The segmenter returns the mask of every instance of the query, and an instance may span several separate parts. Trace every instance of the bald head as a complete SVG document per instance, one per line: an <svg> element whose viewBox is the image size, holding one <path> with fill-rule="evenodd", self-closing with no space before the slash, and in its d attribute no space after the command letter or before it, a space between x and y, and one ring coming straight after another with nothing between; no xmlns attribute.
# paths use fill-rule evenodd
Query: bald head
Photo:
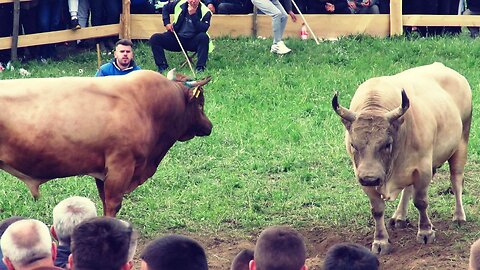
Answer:
<svg viewBox="0 0 480 270"><path fill-rule="evenodd" d="M5 231L0 240L0 246L4 257L9 259L15 266L25 266L47 258L52 258L52 240L47 226L43 223L37 220L31 219L27 219L18 221L17 221L10 225Z"/></svg>

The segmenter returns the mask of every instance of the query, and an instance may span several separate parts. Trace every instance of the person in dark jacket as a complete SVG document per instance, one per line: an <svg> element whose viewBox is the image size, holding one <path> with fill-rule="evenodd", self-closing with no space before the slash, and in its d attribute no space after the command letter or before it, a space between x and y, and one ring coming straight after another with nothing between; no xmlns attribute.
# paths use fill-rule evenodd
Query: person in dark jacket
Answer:
<svg viewBox="0 0 480 270"><path fill-rule="evenodd" d="M467 8L464 12L463 15L480 15L480 0L468 0L467 3ZM479 32L480 28L478 27L468 27L470 34L472 38L476 38L479 36Z"/></svg>
<svg viewBox="0 0 480 270"><path fill-rule="evenodd" d="M307 13L318 14L350 14L352 13L349 7L348 1L346 0L320 0L322 1L314 0L308 0L307 5L307 9L309 12Z"/></svg>
<svg viewBox="0 0 480 270"><path fill-rule="evenodd" d="M198 59L196 65L196 71L201 72L205 70L209 52L214 49L207 31L210 26L210 22L212 13L205 4L201 3L200 0L176 0L163 6L162 11L163 22L167 32L153 34L150 39L150 43L154 58L156 64L159 72L163 72L168 68L168 64L166 58L164 50L180 52L182 47L187 51L196 52ZM174 19L173 24L170 20L170 14L174 13Z"/></svg>

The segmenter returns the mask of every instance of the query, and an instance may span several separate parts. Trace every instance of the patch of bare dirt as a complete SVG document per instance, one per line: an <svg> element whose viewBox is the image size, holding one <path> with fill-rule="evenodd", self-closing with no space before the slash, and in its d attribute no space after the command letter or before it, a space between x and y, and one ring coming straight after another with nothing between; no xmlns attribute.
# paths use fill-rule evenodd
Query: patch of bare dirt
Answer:
<svg viewBox="0 0 480 270"><path fill-rule="evenodd" d="M451 228L449 222L438 222L434 223L436 230L436 241L432 244L425 245L416 242L416 226L409 225L406 229L388 229L393 246L393 250L391 254L379 257L381 268L385 270L426 269L467 269L470 243L463 238L463 233ZM319 228L297 229L305 237L308 253L307 266L312 270L320 270L327 250L334 244L344 242L353 242L363 245L369 249L373 239L373 226L370 231L366 233L344 231L336 231L332 229ZM241 236L226 232L213 235L200 235L189 233L185 234L200 242L205 247L208 257L210 270L228 270L233 259L238 252L245 248L254 249L256 239L260 231ZM142 250L145 243L141 243L138 250Z"/></svg>

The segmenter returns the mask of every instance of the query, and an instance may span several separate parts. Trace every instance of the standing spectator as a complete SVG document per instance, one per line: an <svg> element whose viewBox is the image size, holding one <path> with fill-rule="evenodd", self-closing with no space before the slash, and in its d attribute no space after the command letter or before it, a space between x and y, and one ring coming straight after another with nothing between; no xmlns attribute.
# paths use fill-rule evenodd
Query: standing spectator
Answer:
<svg viewBox="0 0 480 270"><path fill-rule="evenodd" d="M249 249L244 249L236 255L236 256L232 262L230 269L231 270L249 270L249 262L254 259L254 251Z"/></svg>
<svg viewBox="0 0 480 270"><path fill-rule="evenodd" d="M469 262L469 266L468 270L480 270L480 239L478 239L471 245L470 250Z"/></svg>
<svg viewBox="0 0 480 270"><path fill-rule="evenodd" d="M181 48L173 32L177 34L183 48L188 51L196 51L198 59L196 66L196 72L202 72L205 70L209 52L213 50L213 45L207 32L210 26L210 20L212 16L212 12L199 0L176 0L163 6L162 11L163 22L166 28L167 32L153 34L150 39L150 43L155 61L159 72L163 72L168 68L168 64L165 55L164 49L171 51L176 51L180 52ZM170 14L175 13L173 25L170 21Z"/></svg>
<svg viewBox="0 0 480 270"><path fill-rule="evenodd" d="M328 250L326 255L323 267L324 270L377 270L379 267L379 262L376 256L368 249L362 246L352 243L341 243L333 246Z"/></svg>
<svg viewBox="0 0 480 270"><path fill-rule="evenodd" d="M53 266L57 251L55 243L52 240L47 226L43 223L37 220L31 219L17 221L10 225L0 239L0 245L4 256L3 260L9 270L35 269L36 268L47 267L50 269L61 269Z"/></svg>
<svg viewBox="0 0 480 270"><path fill-rule="evenodd" d="M0 27L0 38L3 37L8 37L12 36L13 22L13 3L2 3L4 4L0 4L0 16L1 20ZM0 69L4 68L5 67L7 62L10 61L10 51L11 50L8 49L4 50L0 50Z"/></svg>
<svg viewBox="0 0 480 270"><path fill-rule="evenodd" d="M38 8L39 0L34 0L26 2L21 2L20 6L21 10L20 15L20 29L24 28L22 29L25 35L38 33ZM31 46L26 48L22 48L23 54L24 59L34 59L39 57L39 46ZM29 58L27 58L26 50L28 50Z"/></svg>
<svg viewBox="0 0 480 270"><path fill-rule="evenodd" d="M180 235L169 235L156 239L149 243L143 251L140 257L141 259L141 270L208 270L207 258L203 247L196 241L188 237Z"/></svg>
<svg viewBox="0 0 480 270"><path fill-rule="evenodd" d="M148 0L131 0L131 7L130 5L131 10L131 14L154 14L155 12L155 6Z"/></svg>
<svg viewBox="0 0 480 270"><path fill-rule="evenodd" d="M119 23L119 20L122 9L122 0L90 0L89 3L91 11L91 25L94 26L106 25L111 24L115 24ZM114 40L118 37L105 37L97 40L97 43L100 43L102 50L111 51L115 46L115 42Z"/></svg>
<svg viewBox="0 0 480 270"><path fill-rule="evenodd" d="M136 65L134 59L133 44L130 40L124 39L120 39L115 45L114 59L100 67L95 76L99 77L103 76L120 75L124 75L136 70L140 70L140 67Z"/></svg>
<svg viewBox="0 0 480 270"><path fill-rule="evenodd" d="M282 40L288 17L287 18L287 13L279 1L280 0L251 0L254 6L255 6L263 13L272 17L273 43L270 52L282 55L291 52L291 49L288 48ZM289 9L289 13L292 20L296 23L296 17L293 12Z"/></svg>
<svg viewBox="0 0 480 270"><path fill-rule="evenodd" d="M74 196L63 200L54 207L53 212L53 222L51 229L52 234L58 241L57 257L54 265L65 269L68 262L68 257L70 254L70 248L71 236L75 227L83 221L97 216L97 211L94 203L89 199L84 197Z"/></svg>
<svg viewBox="0 0 480 270"><path fill-rule="evenodd" d="M89 0L77 0L79 1L78 6L78 21L79 25L83 28L88 27L88 24L90 16L90 7Z"/></svg>
<svg viewBox="0 0 480 270"><path fill-rule="evenodd" d="M220 0L217 6L217 13L220 14L245 14L252 13L253 11L253 5L251 1L252 0Z"/></svg>
<svg viewBox="0 0 480 270"><path fill-rule="evenodd" d="M70 24L70 28L73 30L77 30L81 28L78 18L79 4L79 0L68 0L68 2L69 12L71 17Z"/></svg>
<svg viewBox="0 0 480 270"><path fill-rule="evenodd" d="M390 0L379 0L379 3L378 3L380 14L389 14L390 12Z"/></svg>
<svg viewBox="0 0 480 270"><path fill-rule="evenodd" d="M254 254L254 259L249 262L249 270L265 270L272 269L295 270L307 270L307 266L305 265L306 257L306 247L302 236L292 228L283 226L274 226L265 229L260 235L256 243Z"/></svg>
<svg viewBox="0 0 480 270"><path fill-rule="evenodd" d="M25 218L18 216L15 216L5 219L1 222L0 223L0 238L4 233L7 228L12 224L17 221L25 219ZM0 249L0 270L8 270L6 265L4 264L3 259L3 254L1 248Z"/></svg>
<svg viewBox="0 0 480 270"><path fill-rule="evenodd" d="M464 12L463 15L480 15L480 0L467 0L467 8ZM477 38L479 35L479 27L468 27L468 28L470 32L470 36L473 38Z"/></svg>
<svg viewBox="0 0 480 270"><path fill-rule="evenodd" d="M38 13L39 19L38 28L39 32L46 32L57 31L61 29L62 5L62 0L40 0L38 7ZM48 44L40 46L40 53L42 62L45 62L45 59L50 58L56 57L55 44Z"/></svg>
<svg viewBox="0 0 480 270"><path fill-rule="evenodd" d="M133 263L131 259L135 251L137 241L137 237L136 233L128 223L118 219L109 217L97 217L82 222L75 228L71 238L71 250L72 254L69 257L69 265L71 270L80 269L124 270L132 270Z"/></svg>

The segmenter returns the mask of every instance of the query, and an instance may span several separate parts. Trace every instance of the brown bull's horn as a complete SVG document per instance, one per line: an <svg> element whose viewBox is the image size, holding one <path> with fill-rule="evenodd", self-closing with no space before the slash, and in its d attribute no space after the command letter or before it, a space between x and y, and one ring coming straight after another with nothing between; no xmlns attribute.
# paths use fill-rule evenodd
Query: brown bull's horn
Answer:
<svg viewBox="0 0 480 270"><path fill-rule="evenodd" d="M385 118L390 122L392 122L396 120L402 116L408 109L410 105L409 99L404 89L403 88L401 92L402 98L402 102L401 106L385 114Z"/></svg>
<svg viewBox="0 0 480 270"><path fill-rule="evenodd" d="M353 122L356 118L356 113L349 110L339 105L338 100L338 92L335 92L334 96L332 100L332 106L335 112L342 118L350 122Z"/></svg>
<svg viewBox="0 0 480 270"><path fill-rule="evenodd" d="M188 84L190 87L194 87L206 85L211 79L211 76L209 76L207 77L197 81L189 81Z"/></svg>

